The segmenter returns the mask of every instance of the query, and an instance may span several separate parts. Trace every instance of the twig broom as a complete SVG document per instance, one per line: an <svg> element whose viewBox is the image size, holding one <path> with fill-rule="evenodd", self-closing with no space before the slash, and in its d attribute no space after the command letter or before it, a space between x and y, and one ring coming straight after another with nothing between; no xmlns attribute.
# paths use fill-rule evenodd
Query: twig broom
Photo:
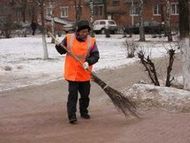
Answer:
<svg viewBox="0 0 190 143"><path fill-rule="evenodd" d="M128 114L132 114L132 115L137 117L139 118L139 116L137 114L136 110L136 106L134 102L132 101L122 93L116 90L109 86L103 81L93 72L91 72L91 71L87 69L87 70L92 73L91 74L94 80L94 82L98 84L105 92L110 98L112 102L118 110L120 110L126 117ZM78 57L77 57L72 53L63 45L61 43L62 48L63 48L76 60L82 65L83 64ZM54 39L56 43L60 43L59 42L54 36L52 33L48 32L49 36L53 38Z"/></svg>

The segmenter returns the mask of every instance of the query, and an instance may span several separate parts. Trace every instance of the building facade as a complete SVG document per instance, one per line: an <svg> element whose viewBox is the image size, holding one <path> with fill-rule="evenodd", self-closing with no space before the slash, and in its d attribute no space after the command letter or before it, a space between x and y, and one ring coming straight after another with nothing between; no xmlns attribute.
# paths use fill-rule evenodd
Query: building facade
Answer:
<svg viewBox="0 0 190 143"><path fill-rule="evenodd" d="M77 18L80 14L80 19L85 19L89 21L99 19L104 19L106 18L115 20L119 26L130 26L138 22L139 22L139 0L44 0L44 10L45 16L47 20L47 25L51 24L48 18L56 17L65 21L75 22ZM17 21L27 21L31 22L33 20L37 21L39 24L41 21L39 6L37 2L39 0L26 0L27 4L26 6L22 4L23 0L0 0L1 6L2 7L7 4L12 4L12 7L10 11L9 10L1 9L0 17L11 11L13 18ZM166 4L166 0L144 0L144 20L148 21L153 20L160 22L164 21L163 15L165 14L164 7ZM178 25L179 10L178 9L178 0L170 0L171 25L175 27ZM62 23L57 22L57 27L61 28ZM23 12L23 7L25 9ZM81 1L81 4L78 3Z"/></svg>
<svg viewBox="0 0 190 143"><path fill-rule="evenodd" d="M129 26L139 22L139 1L137 0L107 0L107 4L106 8L107 14L107 18L109 18L115 20L119 26L129 25ZM49 2L49 4L46 4L46 14L53 14L54 16L73 21L75 21L77 12L78 5L76 5L74 0L61 0L63 1L58 1L53 3ZM165 4L165 0L144 0L144 20L151 21L149 20L154 20L159 22L163 22L163 13L164 15L163 7ZM93 20L100 19L104 19L105 17L105 12L104 8L105 8L104 0L93 0ZM178 4L177 0L170 0L171 22L174 26L178 24L178 17L179 15ZM90 0L81 0L81 19L85 19L90 20L91 17Z"/></svg>

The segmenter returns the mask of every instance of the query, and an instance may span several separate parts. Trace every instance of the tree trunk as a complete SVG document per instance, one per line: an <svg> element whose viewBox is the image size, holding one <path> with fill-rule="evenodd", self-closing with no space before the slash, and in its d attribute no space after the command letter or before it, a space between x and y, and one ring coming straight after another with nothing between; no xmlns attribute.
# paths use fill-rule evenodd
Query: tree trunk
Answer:
<svg viewBox="0 0 190 143"><path fill-rule="evenodd" d="M171 73L174 61L175 50L173 49L169 49L171 50L168 50L169 57L169 61L167 69L166 81L166 85L165 83L166 87L170 87L171 86L171 82L172 82L174 78L171 78Z"/></svg>
<svg viewBox="0 0 190 143"><path fill-rule="evenodd" d="M104 18L107 19L107 0L103 0L104 8Z"/></svg>
<svg viewBox="0 0 190 143"><path fill-rule="evenodd" d="M143 0L140 0L139 5L139 9L140 9L139 13L140 21L140 25L139 29L140 35L140 40L138 41L145 41L144 27L144 5Z"/></svg>
<svg viewBox="0 0 190 143"><path fill-rule="evenodd" d="M35 21L37 24L37 15L36 12L37 14L36 10L37 12L36 4L34 2L31 6L31 21Z"/></svg>
<svg viewBox="0 0 190 143"><path fill-rule="evenodd" d="M55 30L55 26L54 13L54 7L53 3L50 3L50 7L52 8L52 12L51 19L52 17L51 22L51 31L55 38L56 36ZM55 43L55 39L53 37L51 40L51 43Z"/></svg>
<svg viewBox="0 0 190 143"><path fill-rule="evenodd" d="M180 37L181 49L182 53L183 69L183 77L184 89L190 90L190 38L189 31L190 33L189 24L189 9L188 0L178 0L179 4L179 23Z"/></svg>
<svg viewBox="0 0 190 143"><path fill-rule="evenodd" d="M164 22L164 30L165 34L164 32L165 36L169 37L168 38L168 41L172 41L170 24L170 1L168 0L161 0L161 20L163 24Z"/></svg>
<svg viewBox="0 0 190 143"><path fill-rule="evenodd" d="M25 22L26 22L26 13L27 1L26 0L22 0L22 21Z"/></svg>
<svg viewBox="0 0 190 143"><path fill-rule="evenodd" d="M165 20L165 13L164 15L165 11L165 4L164 0L161 0L160 3L161 8L160 6L161 16L161 22L164 22Z"/></svg>
<svg viewBox="0 0 190 143"><path fill-rule="evenodd" d="M78 22L81 18L82 10L81 4L81 0L79 0L78 7L78 18L77 16L78 20L77 18Z"/></svg>
<svg viewBox="0 0 190 143"><path fill-rule="evenodd" d="M55 25L54 16L52 14L51 26L51 30L52 34L56 37L55 30ZM55 39L53 38L52 37L51 43L55 43Z"/></svg>
<svg viewBox="0 0 190 143"><path fill-rule="evenodd" d="M81 0L78 1L78 4L77 1L78 0L74 0L75 10L75 14L76 24L79 20L80 22L81 17L81 13L82 9L81 4Z"/></svg>
<svg viewBox="0 0 190 143"><path fill-rule="evenodd" d="M90 0L89 6L90 8L90 26L92 30L91 29L90 35L93 37L95 37L95 35L93 31L93 27L94 15L94 4L93 0Z"/></svg>
<svg viewBox="0 0 190 143"><path fill-rule="evenodd" d="M40 9L41 16L42 28L42 40L43 46L44 56L44 60L48 59L48 52L46 40L45 29L45 24L44 20L45 22L44 17L44 5L43 7L44 2L41 2Z"/></svg>
<svg viewBox="0 0 190 143"><path fill-rule="evenodd" d="M170 1L168 0L166 0L166 13L165 20L166 30L166 34L168 38L169 43L170 42L174 40L172 38L171 27L171 21L170 23L171 16Z"/></svg>

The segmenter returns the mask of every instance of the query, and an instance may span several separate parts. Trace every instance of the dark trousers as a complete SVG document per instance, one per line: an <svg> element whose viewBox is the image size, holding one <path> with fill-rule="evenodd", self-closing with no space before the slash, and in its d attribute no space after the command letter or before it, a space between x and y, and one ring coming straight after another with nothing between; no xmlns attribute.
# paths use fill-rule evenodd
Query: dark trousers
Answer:
<svg viewBox="0 0 190 143"><path fill-rule="evenodd" d="M88 109L90 98L89 100L90 88L90 81L80 82L72 81L68 81L69 87L68 91L69 91L67 106L68 118L71 119L72 117L76 117L76 113L77 109L76 109L78 97L78 92L80 93L79 106L81 116L83 114L88 114L88 110L87 107Z"/></svg>

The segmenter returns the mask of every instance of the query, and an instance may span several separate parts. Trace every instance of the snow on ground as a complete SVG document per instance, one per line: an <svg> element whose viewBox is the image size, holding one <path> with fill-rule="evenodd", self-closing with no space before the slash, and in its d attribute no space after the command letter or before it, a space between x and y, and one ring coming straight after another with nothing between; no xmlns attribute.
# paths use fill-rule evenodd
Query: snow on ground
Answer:
<svg viewBox="0 0 190 143"><path fill-rule="evenodd" d="M51 38L47 38L48 45L48 49L50 60L43 60L43 51L41 37L42 36L38 35L34 37L2 39L0 39L0 91L22 87L35 84L44 84L53 81L61 79L63 74L63 70L64 56L59 55L55 49L53 44L51 44ZM126 48L123 43L127 40L121 36L123 35L112 35L111 38L107 38L103 35L97 35L96 37L98 46L100 53L100 59L98 63L94 67L95 71L102 69L118 68L123 65L130 64L138 60L137 57L129 59L130 58L126 58L127 54ZM164 56L166 55L166 49L170 48L171 44L167 43L165 38L156 38L152 39L150 35L146 38L148 42L138 42L139 48L147 53L151 53L152 58ZM134 40L138 40L138 36L133 36L133 38L128 38L129 41ZM61 37L60 40L65 37ZM163 41L165 42L158 42Z"/></svg>
<svg viewBox="0 0 190 143"><path fill-rule="evenodd" d="M126 89L122 91L127 95L133 98L136 102L138 106L143 107L152 107L161 108L168 111L177 112L189 112L190 110L190 91L183 90L170 87L171 88L157 86L146 84L135 84L128 90Z"/></svg>

